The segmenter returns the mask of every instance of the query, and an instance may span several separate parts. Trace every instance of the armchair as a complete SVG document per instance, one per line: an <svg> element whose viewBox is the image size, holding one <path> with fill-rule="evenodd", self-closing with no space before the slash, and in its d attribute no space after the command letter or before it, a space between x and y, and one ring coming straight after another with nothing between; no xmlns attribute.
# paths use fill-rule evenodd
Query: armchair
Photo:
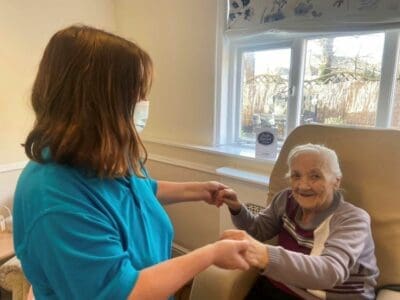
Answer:
<svg viewBox="0 0 400 300"><path fill-rule="evenodd" d="M12 300L22 300L26 299L29 289L30 285L23 273L20 262L16 256L14 256L0 266L0 287L6 291L10 292Z"/></svg>
<svg viewBox="0 0 400 300"><path fill-rule="evenodd" d="M376 253L380 274L378 281L378 300L389 300L400 299L400 199L398 199L400 192L400 130L355 128L320 125L305 125L297 128L288 136L281 150L270 177L270 183L267 195L267 204L272 200L273 195L287 186L285 175L287 171L286 159L290 150L297 145L307 143L322 144L336 151L340 161L343 174L342 183L345 199L354 204L365 209L371 216L373 236L375 241ZM210 267L194 279L190 300L206 299L211 300L242 300L253 283L257 272L253 270L247 272L229 271L223 271L215 267Z"/></svg>

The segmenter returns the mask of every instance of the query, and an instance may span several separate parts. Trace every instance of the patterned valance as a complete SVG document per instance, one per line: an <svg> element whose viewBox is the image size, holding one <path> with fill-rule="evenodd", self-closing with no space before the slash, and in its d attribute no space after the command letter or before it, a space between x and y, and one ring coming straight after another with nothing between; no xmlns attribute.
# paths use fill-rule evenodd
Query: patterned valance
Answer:
<svg viewBox="0 0 400 300"><path fill-rule="evenodd" d="M227 31L243 31L251 33L270 31L309 32L351 31L360 30L389 29L400 28L400 0L229 0L228 4Z"/></svg>

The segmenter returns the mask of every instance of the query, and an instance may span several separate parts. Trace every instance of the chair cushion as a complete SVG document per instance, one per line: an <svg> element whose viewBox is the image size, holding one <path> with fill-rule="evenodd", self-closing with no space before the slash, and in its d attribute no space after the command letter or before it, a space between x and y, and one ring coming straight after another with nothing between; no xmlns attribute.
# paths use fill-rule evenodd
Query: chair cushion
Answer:
<svg viewBox="0 0 400 300"><path fill-rule="evenodd" d="M400 291L395 291L386 289L382 289L378 294L376 300L399 300L400 298Z"/></svg>

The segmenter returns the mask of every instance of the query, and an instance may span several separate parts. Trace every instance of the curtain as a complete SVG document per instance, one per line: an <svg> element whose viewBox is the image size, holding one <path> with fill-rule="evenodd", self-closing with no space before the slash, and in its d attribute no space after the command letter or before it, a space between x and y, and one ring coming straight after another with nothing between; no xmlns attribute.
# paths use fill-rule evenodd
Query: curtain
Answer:
<svg viewBox="0 0 400 300"><path fill-rule="evenodd" d="M246 32L250 33L282 31L287 32L326 32L395 29L400 29L400 0L228 0L227 32Z"/></svg>

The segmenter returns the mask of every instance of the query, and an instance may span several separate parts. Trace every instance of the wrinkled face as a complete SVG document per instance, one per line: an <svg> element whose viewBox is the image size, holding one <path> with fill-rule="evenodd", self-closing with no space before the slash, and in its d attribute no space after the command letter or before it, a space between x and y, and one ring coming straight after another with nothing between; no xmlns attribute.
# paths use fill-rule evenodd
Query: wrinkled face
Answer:
<svg viewBox="0 0 400 300"><path fill-rule="evenodd" d="M340 180L332 173L328 165L320 154L311 152L312 153L299 153L292 161L290 167L290 182L294 197L302 209L312 211L319 211L329 207L333 199L334 190L339 187Z"/></svg>

